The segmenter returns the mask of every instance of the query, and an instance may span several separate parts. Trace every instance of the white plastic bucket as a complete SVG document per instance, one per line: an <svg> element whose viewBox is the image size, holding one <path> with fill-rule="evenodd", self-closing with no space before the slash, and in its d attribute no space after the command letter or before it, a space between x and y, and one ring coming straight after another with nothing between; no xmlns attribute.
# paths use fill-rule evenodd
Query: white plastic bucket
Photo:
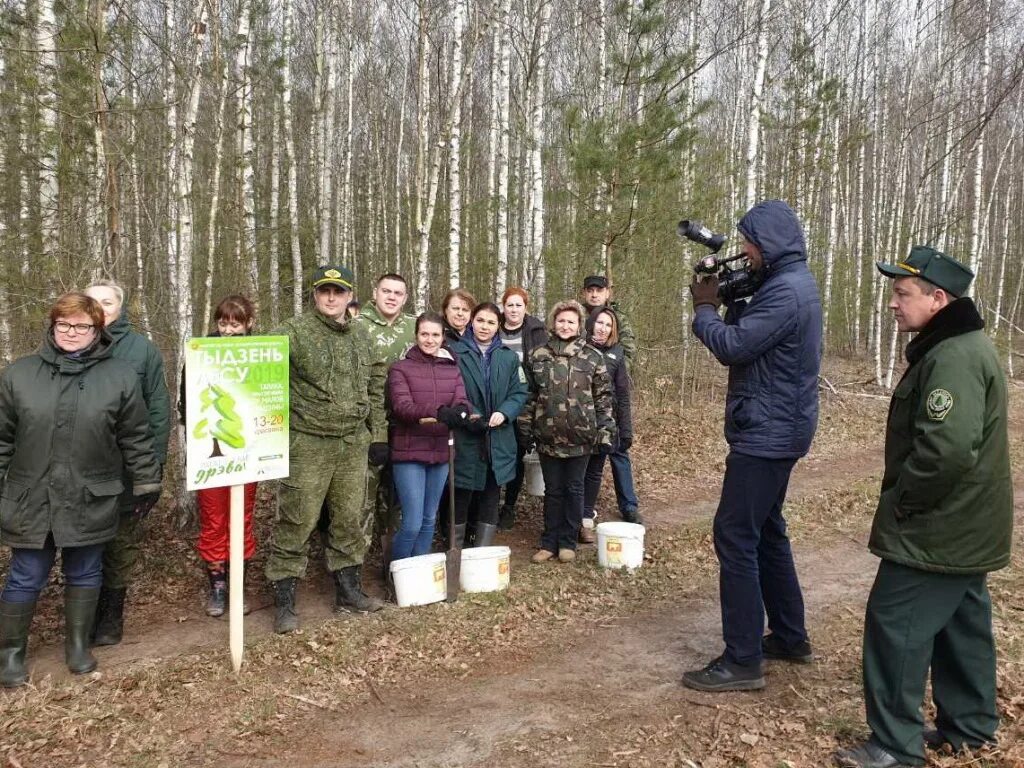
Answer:
<svg viewBox="0 0 1024 768"><path fill-rule="evenodd" d="M545 486L539 458L538 454L534 451L525 455L523 460L525 477L524 484L527 493L533 496L540 497L544 497Z"/></svg>
<svg viewBox="0 0 1024 768"><path fill-rule="evenodd" d="M624 522L607 522L598 524L596 528L599 565L604 568L612 569L627 568L632 569L639 568L643 561L645 529L642 525Z"/></svg>
<svg viewBox="0 0 1024 768"><path fill-rule="evenodd" d="M394 583L396 598L399 607L423 605L446 600L446 553L433 553L424 555L396 560L391 562L390 571Z"/></svg>
<svg viewBox="0 0 1024 768"><path fill-rule="evenodd" d="M510 576L510 548L506 546L490 546L463 549L461 557L460 584L462 591L470 593L499 591L508 588Z"/></svg>

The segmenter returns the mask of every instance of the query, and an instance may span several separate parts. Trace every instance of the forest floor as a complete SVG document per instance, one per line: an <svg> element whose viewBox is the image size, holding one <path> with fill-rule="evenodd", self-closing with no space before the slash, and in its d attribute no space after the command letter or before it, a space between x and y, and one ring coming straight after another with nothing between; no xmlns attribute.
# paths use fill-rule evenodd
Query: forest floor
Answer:
<svg viewBox="0 0 1024 768"><path fill-rule="evenodd" d="M634 573L601 571L591 546L574 565L529 565L540 525L539 503L530 499L514 530L498 539L513 548L512 581L508 591L412 609L391 608L369 617L332 615L332 589L315 556L299 595L300 633L272 635L272 597L257 576L250 587L245 666L237 677L230 671L226 621L207 618L202 611L202 575L190 541L157 521L149 536L143 573L131 596L124 643L97 651L99 670L80 679L65 673L60 643L59 584L45 592L30 648L31 685L0 694L0 766L136 766L315 767L370 766L557 766L754 766L772 768L828 765L833 750L866 735L860 679L860 644L864 604L878 562L865 548L881 470L887 396L864 382L871 374L853 361L830 361L819 429L812 453L796 466L786 508L817 661L806 667L770 662L764 691L705 695L680 686L680 673L702 665L721 650L716 561L709 536L727 450L721 436L721 403L710 401L705 411L641 406L634 462L647 532L645 564ZM1017 544L1012 567L990 577L999 660L1000 747L979 755L929 754L932 765L1024 766L1024 554ZM1016 476L1018 521L1024 516L1024 390L1012 388L1011 440ZM265 542L273 490L264 488L261 530ZM607 488L600 508L615 508Z"/></svg>

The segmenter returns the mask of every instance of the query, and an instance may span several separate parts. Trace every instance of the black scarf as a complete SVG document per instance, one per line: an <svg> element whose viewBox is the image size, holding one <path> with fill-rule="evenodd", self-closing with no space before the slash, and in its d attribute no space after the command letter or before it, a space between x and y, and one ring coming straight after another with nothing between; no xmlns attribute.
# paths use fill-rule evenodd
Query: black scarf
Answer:
<svg viewBox="0 0 1024 768"><path fill-rule="evenodd" d="M986 325L978 312L972 299L964 297L955 300L938 312L906 347L906 357L911 367L921 360L927 352L944 340L970 332L983 329Z"/></svg>

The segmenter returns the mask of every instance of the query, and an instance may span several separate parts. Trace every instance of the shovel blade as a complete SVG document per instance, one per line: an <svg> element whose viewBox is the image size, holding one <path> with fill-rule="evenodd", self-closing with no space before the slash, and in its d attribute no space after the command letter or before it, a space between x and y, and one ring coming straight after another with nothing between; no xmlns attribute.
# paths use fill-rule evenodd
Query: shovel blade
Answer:
<svg viewBox="0 0 1024 768"><path fill-rule="evenodd" d="M461 550L457 548L453 548L446 551L446 601L452 603L457 601L460 589L461 555Z"/></svg>

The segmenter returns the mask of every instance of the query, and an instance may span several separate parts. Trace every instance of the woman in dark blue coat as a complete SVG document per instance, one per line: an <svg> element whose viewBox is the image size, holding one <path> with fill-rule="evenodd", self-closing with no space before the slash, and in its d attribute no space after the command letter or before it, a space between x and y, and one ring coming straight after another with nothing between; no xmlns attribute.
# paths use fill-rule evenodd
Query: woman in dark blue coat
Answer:
<svg viewBox="0 0 1024 768"><path fill-rule="evenodd" d="M464 536L471 506L476 513L474 540L475 546L487 546L492 543L497 529L500 488L516 475L517 442L513 426L524 406L528 395L526 380L517 355L503 346L499 332L501 312L495 304L487 302L474 307L468 327L460 340L451 346L457 357L469 400L481 417L478 430L456 430L456 470L455 475L456 537Z"/></svg>

